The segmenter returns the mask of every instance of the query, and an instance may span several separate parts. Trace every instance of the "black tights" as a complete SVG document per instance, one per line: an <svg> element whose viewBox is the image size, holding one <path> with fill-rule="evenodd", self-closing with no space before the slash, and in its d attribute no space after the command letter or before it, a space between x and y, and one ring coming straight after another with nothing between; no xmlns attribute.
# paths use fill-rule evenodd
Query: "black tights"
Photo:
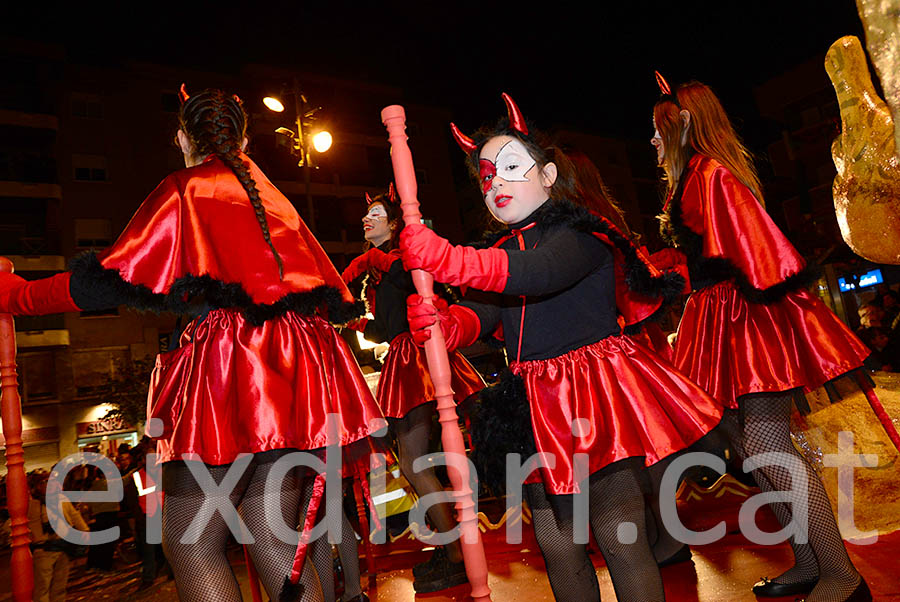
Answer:
<svg viewBox="0 0 900 602"><path fill-rule="evenodd" d="M226 555L226 547L230 530L221 513L215 512L200 532L196 543L185 543L182 538L196 536L195 527L189 532L189 527L207 497L184 462L172 462L164 465L163 546L176 580L179 597L182 602L233 602L242 600L238 584ZM226 495L231 505L239 508L241 518L253 541L247 548L270 599L277 599L285 579L289 575L297 545L281 541L269 528L266 521L264 487L273 462L258 462L255 457L238 478L236 472L229 477L234 486ZM289 528L297 528L301 508L307 508L313 478L293 469L281 483L280 508L283 521ZM304 588L303 601L322 600L318 577L310 564L306 562L301 577ZM202 470L208 470L216 485L221 485L232 465L206 466L199 462L193 462Z"/></svg>
<svg viewBox="0 0 900 602"><path fill-rule="evenodd" d="M794 583L819 577L819 582L807 599L810 602L838 602L846 599L859 582L860 577L846 551L826 492L819 477L803 456L794 447L790 433L790 417L792 397L789 393L766 393L742 396L739 400L741 413L727 410L723 425L732 440L732 445L741 460L761 453L778 452L800 459L806 475L808 486L808 521L807 530L808 544L795 543L793 536L789 541L795 556L795 566L774 580L779 583ZM786 468L770 464L752 472L762 491L790 491L792 477ZM792 519L791 509L799 498L770 505L782 526L789 524Z"/></svg>
<svg viewBox="0 0 900 602"><path fill-rule="evenodd" d="M429 494L445 490L437 477L433 467L415 473L413 466L415 460L428 454L432 427L432 420L435 410L435 403L431 402L416 407L400 419L393 419L389 422L397 437L399 450L398 461L401 472L420 498ZM426 513L437 532L446 532L456 527L457 523L453 518L451 503L433 504ZM461 550L458 541L446 546L449 559L453 562L462 562Z"/></svg>
<svg viewBox="0 0 900 602"><path fill-rule="evenodd" d="M659 571L647 540L643 498L635 471L629 467L590 480L589 493L589 518L590 528L604 558L619 602L633 601L646 602L663 601L665 597ZM525 484L525 498L531 510L535 534L543 556L554 597L559 602L595 602L601 600L596 574L585 544L574 544L574 525L572 496L548 496L542 483ZM634 528L625 526L626 521L632 523Z"/></svg>

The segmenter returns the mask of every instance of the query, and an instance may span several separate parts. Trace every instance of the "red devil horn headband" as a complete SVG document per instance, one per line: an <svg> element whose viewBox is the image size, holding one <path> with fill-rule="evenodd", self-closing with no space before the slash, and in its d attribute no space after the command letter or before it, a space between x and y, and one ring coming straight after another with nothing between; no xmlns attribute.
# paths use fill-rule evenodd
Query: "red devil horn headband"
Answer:
<svg viewBox="0 0 900 602"><path fill-rule="evenodd" d="M471 153L477 150L477 144L470 138L461 132L454 123L451 122L450 127L454 138L463 151L467 153Z"/></svg>
<svg viewBox="0 0 900 602"><path fill-rule="evenodd" d="M191 97L186 90L186 86L185 83L182 83L179 90L178 95L179 100L180 104L184 104Z"/></svg>
<svg viewBox="0 0 900 602"><path fill-rule="evenodd" d="M671 96L672 94L671 88L665 79L659 72L660 71L655 71L655 77L661 92L664 95Z"/></svg>
<svg viewBox="0 0 900 602"><path fill-rule="evenodd" d="M528 129L526 125L525 120L521 112L513 100L506 92L502 93L502 97L506 104L510 126L517 131L524 135L528 135Z"/></svg>
<svg viewBox="0 0 900 602"><path fill-rule="evenodd" d="M396 191L393 182L391 182L388 189L387 196L386 200L391 204L396 204L399 202L397 198ZM377 201L371 197L367 191L365 194L367 205L371 205ZM379 201L384 202L385 199L382 197Z"/></svg>
<svg viewBox="0 0 900 602"><path fill-rule="evenodd" d="M502 97L507 106L508 118L510 127L524 135L528 136L528 129L524 117L518 107L510 96L506 93L502 93ZM469 153L475 152L478 146L473 140L460 131L456 125L451 122L450 126L453 137L464 152Z"/></svg>

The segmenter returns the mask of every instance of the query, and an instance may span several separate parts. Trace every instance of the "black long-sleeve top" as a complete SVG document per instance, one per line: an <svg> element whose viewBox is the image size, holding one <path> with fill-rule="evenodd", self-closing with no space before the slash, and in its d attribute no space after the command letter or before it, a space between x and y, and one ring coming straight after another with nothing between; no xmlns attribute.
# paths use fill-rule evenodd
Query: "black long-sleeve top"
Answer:
<svg viewBox="0 0 900 602"><path fill-rule="evenodd" d="M503 294L491 295L488 301L467 299L461 303L472 309L478 316L481 323L481 336L490 336L501 321L509 360L517 358L522 310L522 295L525 295L524 330L520 360L548 359L620 333L616 309L614 267L612 254L605 244L592 234L576 230L571 226L563 223L541 224L541 207L523 222L509 226L511 232L521 231L525 249L521 251L517 237L513 236L499 246L509 254L509 278Z"/></svg>
<svg viewBox="0 0 900 602"><path fill-rule="evenodd" d="M402 261L398 260L394 261L388 271L383 273L378 283L373 285L371 281L366 285L374 288L374 302L373 319L366 324L364 335L367 340L378 343L391 341L398 335L409 330L406 312L406 304L408 296L416 292L410 273L403 269Z"/></svg>

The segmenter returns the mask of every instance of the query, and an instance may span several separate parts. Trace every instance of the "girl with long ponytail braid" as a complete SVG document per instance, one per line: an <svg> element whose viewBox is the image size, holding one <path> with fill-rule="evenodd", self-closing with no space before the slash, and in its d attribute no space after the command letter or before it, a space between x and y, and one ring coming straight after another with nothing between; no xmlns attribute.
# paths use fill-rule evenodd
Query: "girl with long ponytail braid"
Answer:
<svg viewBox="0 0 900 602"><path fill-rule="evenodd" d="M323 509L324 475L297 463L324 459L324 449L343 451L342 476L367 473L370 435L387 426L350 350L331 324L347 322L363 314L333 265L290 203L244 153L246 117L239 97L210 89L189 97L183 87L177 139L187 167L166 177L139 208L116 242L101 254L75 257L68 272L30 283L10 274L0 275L0 311L23 316L124 306L193 315L175 350L158 356L148 395L147 434L158 439L164 497L162 524L163 544L183 602L240 601L241 593L225 553L230 532L246 546L270 599L281 602L323 599L317 571L305 561L308 544L297 538L298 527L308 530ZM330 565L322 579L333 579ZM300 459L299 451L314 455Z"/></svg>

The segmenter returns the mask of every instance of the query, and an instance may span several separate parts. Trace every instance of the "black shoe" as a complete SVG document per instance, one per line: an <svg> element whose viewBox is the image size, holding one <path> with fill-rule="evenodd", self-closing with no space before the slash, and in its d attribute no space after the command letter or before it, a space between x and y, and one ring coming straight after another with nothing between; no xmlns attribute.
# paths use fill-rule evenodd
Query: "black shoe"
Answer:
<svg viewBox="0 0 900 602"><path fill-rule="evenodd" d="M466 583L468 579L465 571L464 562L455 563L447 562L433 571L414 580L413 585L416 592L422 594L435 592Z"/></svg>
<svg viewBox="0 0 900 602"><path fill-rule="evenodd" d="M448 562L445 549L444 547L438 547L433 550L431 557L427 560L414 566L412 571L415 579L420 579L432 572L437 568Z"/></svg>
<svg viewBox="0 0 900 602"><path fill-rule="evenodd" d="M871 592L865 580L861 577L860 583L858 585L850 595L844 602L870 602L873 600ZM799 602L805 602L806 598L799 600Z"/></svg>
<svg viewBox="0 0 900 602"><path fill-rule="evenodd" d="M767 577L763 577L761 581L757 582L752 588L753 593L759 597L779 597L810 593L818 582L818 578L811 580L788 584L782 584L774 582Z"/></svg>
<svg viewBox="0 0 900 602"><path fill-rule="evenodd" d="M663 560L657 562L658 567L661 568L672 565L690 561L692 560L692 553L690 548L686 543L674 554Z"/></svg>

